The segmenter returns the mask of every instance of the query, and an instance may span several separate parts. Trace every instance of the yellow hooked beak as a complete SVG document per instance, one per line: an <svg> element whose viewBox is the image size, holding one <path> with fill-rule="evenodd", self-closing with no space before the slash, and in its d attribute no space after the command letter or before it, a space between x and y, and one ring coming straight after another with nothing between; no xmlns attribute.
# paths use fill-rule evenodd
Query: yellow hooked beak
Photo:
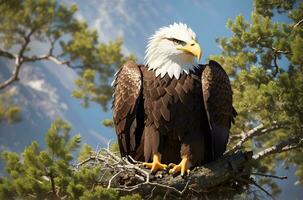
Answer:
<svg viewBox="0 0 303 200"><path fill-rule="evenodd" d="M184 46L176 48L179 50L182 50L183 51L191 54L195 56L195 58L196 56L198 60L200 60L202 53L200 46L196 41L193 40L191 41Z"/></svg>

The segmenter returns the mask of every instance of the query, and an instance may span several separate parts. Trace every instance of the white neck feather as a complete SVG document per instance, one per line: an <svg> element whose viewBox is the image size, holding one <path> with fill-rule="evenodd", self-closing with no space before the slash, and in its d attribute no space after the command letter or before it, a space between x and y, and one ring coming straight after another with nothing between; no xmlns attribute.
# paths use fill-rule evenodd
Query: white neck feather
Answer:
<svg viewBox="0 0 303 200"><path fill-rule="evenodd" d="M195 58L190 62L187 61L180 58L180 55L171 56L167 56L155 53L154 54L156 55L147 56L145 63L145 64L148 68L148 70L153 70L155 73L156 77L161 76L161 78L165 76L167 73L170 78L176 77L174 78L179 79L181 74L185 73L189 74L192 69L193 72L194 68L198 67L198 63Z"/></svg>

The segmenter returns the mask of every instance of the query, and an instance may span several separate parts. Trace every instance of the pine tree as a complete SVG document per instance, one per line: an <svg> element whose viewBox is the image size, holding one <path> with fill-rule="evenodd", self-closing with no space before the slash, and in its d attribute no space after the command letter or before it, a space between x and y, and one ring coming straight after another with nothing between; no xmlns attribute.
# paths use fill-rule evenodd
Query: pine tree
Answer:
<svg viewBox="0 0 303 200"><path fill-rule="evenodd" d="M284 149L278 149L278 152L294 148L294 150L272 155L269 154L259 155L258 159L257 168L258 172L268 172L275 173L275 168L277 161L283 161L285 167L294 164L297 168L296 174L299 179L298 183L303 184L303 164L302 143L303 134L302 130L303 118L303 61L302 57L303 45L303 5L302 1L289 0L285 1L274 1L254 0L254 8L252 13L250 19L245 19L242 15L238 15L234 20L230 19L227 23L227 27L231 30L233 36L220 38L217 41L223 52L219 55L211 56L211 58L221 63L230 76L234 93L234 105L238 113L235 126L233 126L230 147L241 139L241 133L247 132L253 128L259 128L259 136L249 141L246 145L247 150L252 149L256 152L272 147L284 141L288 144ZM267 180L261 179L260 183L267 184L272 187L274 193L280 192L277 186ZM285 22L277 21L275 17L280 15L285 16Z"/></svg>
<svg viewBox="0 0 303 200"><path fill-rule="evenodd" d="M61 119L56 119L46 134L46 149L41 149L39 144L34 140L30 146L25 148L23 152L19 154L12 152L2 152L2 158L6 163L5 168L7 175L0 179L0 199L82 199L107 199L112 200L119 199L123 200L132 199L138 200L142 198L138 195L126 196L120 198L118 191L111 189L104 188L102 185L98 185L98 177L100 177L100 166L84 167L79 169L73 165L75 158L72 154L79 148L81 138L79 134L72 137L70 134L71 128L69 124ZM78 160L80 161L88 157L91 153L92 148L88 145L84 145L78 156Z"/></svg>
<svg viewBox="0 0 303 200"><path fill-rule="evenodd" d="M20 106L16 105L18 104L14 102L14 98L16 98L16 96L17 95L10 91L8 91L1 94L0 95L0 123L8 123L10 124L18 122L21 120L21 110Z"/></svg>

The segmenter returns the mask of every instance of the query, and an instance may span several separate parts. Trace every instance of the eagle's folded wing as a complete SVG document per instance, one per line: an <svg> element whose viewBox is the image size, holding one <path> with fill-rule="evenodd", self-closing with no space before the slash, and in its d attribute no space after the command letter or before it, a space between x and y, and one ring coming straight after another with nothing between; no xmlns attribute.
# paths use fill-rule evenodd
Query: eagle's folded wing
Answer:
<svg viewBox="0 0 303 200"><path fill-rule="evenodd" d="M142 93L142 75L139 64L138 65L132 61L128 61L127 63L123 65L117 73L114 82L113 80L114 92L113 96L114 98L112 106L113 110L113 118L116 130L121 156L132 155L136 150L140 142L143 131L138 129L143 129L142 115L143 110L139 108L144 104L141 101L143 100Z"/></svg>
<svg viewBox="0 0 303 200"><path fill-rule="evenodd" d="M228 76L222 67L218 63L214 61L210 61L208 65L205 65L202 74L202 85L204 104L208 119L211 131L212 149L212 155L213 159L215 159L222 155L225 151L228 140L229 134L229 130L234 117L236 113L232 105L232 91L230 83Z"/></svg>

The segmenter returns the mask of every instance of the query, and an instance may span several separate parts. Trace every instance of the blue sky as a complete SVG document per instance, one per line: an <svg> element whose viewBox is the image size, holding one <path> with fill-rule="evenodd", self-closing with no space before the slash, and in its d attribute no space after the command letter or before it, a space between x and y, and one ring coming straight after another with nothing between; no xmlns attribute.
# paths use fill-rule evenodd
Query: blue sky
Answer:
<svg viewBox="0 0 303 200"><path fill-rule="evenodd" d="M207 56L211 54L215 54L220 52L220 50L215 42L215 39L222 36L229 36L230 32L225 27L228 18L234 19L237 14L242 14L249 19L252 6L252 1L234 0L225 1L223 0L203 1L195 0L172 0L162 1L158 0L152 1L142 0L138 1L134 0L122 1L101 1L93 0L84 2L80 0L66 1L69 3L77 2L79 9L77 16L81 19L86 19L92 28L96 28L99 31L101 40L109 41L118 37L123 37L125 42L125 48L127 53L134 53L141 62L144 55L145 47L148 37L156 30L160 27L168 25L174 22L183 22L190 26L196 33L204 52L204 61Z"/></svg>

